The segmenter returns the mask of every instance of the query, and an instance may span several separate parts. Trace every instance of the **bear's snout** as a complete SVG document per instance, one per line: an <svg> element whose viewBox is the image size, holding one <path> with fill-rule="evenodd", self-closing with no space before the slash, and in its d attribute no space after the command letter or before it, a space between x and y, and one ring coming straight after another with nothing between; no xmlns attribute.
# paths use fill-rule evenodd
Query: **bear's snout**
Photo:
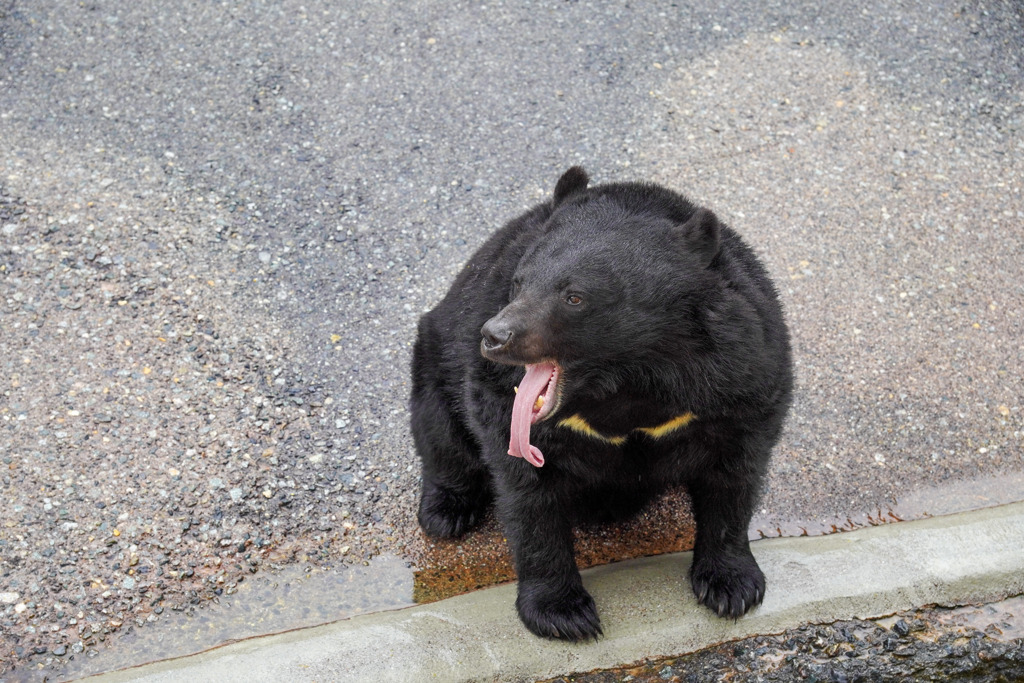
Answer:
<svg viewBox="0 0 1024 683"><path fill-rule="evenodd" d="M483 356L495 362L514 365L521 365L533 363L548 357L542 338L537 335L533 318L536 312L517 302L508 306L485 323L481 329L480 351Z"/></svg>
<svg viewBox="0 0 1024 683"><path fill-rule="evenodd" d="M507 324L500 320L500 316L497 316L487 321L481 329L482 343L486 351L497 351L508 345L511 341L513 337L513 331Z"/></svg>

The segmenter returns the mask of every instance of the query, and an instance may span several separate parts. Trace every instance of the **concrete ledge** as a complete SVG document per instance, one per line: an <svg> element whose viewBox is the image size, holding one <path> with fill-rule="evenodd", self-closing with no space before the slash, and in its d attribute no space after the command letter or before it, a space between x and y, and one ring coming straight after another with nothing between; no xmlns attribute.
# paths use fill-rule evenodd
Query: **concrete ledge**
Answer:
<svg viewBox="0 0 1024 683"><path fill-rule="evenodd" d="M515 585L501 586L423 606L363 616L328 625L236 643L201 654L90 678L94 681L221 681L257 682L352 680L398 681L529 680L620 665L649 657L676 655L756 634L777 633L806 623L876 617L927 604L961 604L994 600L1024 592L1024 502L996 508L827 536L762 540L753 544L754 553L768 578L766 601L755 612L735 622L720 619L697 604L685 578L692 554L684 553L625 562L584 571L584 581L598 604L606 637L595 643L571 645L534 638L520 624L514 610Z"/></svg>

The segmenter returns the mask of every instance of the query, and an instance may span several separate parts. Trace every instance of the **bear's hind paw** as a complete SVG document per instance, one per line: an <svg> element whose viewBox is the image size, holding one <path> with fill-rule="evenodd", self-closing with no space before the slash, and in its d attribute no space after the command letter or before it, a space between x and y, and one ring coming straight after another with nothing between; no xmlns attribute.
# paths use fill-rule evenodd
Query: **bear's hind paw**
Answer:
<svg viewBox="0 0 1024 683"><path fill-rule="evenodd" d="M483 518L487 504L487 500L474 499L466 495L455 494L445 489L424 483L418 517L420 525L429 536L443 538L458 538L476 526Z"/></svg>

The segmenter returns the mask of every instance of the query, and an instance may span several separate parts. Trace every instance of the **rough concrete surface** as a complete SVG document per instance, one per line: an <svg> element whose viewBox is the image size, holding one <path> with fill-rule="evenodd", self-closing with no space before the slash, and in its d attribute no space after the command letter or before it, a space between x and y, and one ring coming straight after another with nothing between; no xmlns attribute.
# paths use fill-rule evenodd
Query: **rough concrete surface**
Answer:
<svg viewBox="0 0 1024 683"><path fill-rule="evenodd" d="M754 245L779 283L794 338L799 390L752 536L815 534L1024 499L1022 152L1024 11L1017 2L696 2L681 4L597 2L336 3L323 0L199 3L0 0L0 676L51 677L74 658L101 663L120 643L185 616L226 616L241 585L395 556L444 595L507 576L502 538L493 522L461 543L428 543L416 528L417 464L406 426L408 356L418 315L437 302L462 262L499 224L548 195L563 168L582 162L598 181L645 178L662 181L714 209ZM675 493L631 525L584 530L580 545L587 564L685 548L691 533L685 497ZM350 604L407 603L369 581L348 583L336 613L330 593L311 598L328 620L347 615ZM276 599L296 600L283 579Z"/></svg>
<svg viewBox="0 0 1024 683"><path fill-rule="evenodd" d="M771 539L755 543L755 552L772 585L759 609L739 620L721 620L695 602L685 577L690 553L646 558L586 570L583 578L602 612L605 636L596 642L579 645L537 639L518 629L513 608L514 586L502 586L424 606L366 616L327 626L235 644L201 655L89 679L98 683L125 681L171 682L196 680L255 681L387 680L392 681L532 680L614 666L619 663L693 651L756 634L778 633L802 624L888 615L921 604L957 604L1024 592L1024 555L1014 541L1024 535L1024 503L981 511L818 538Z"/></svg>

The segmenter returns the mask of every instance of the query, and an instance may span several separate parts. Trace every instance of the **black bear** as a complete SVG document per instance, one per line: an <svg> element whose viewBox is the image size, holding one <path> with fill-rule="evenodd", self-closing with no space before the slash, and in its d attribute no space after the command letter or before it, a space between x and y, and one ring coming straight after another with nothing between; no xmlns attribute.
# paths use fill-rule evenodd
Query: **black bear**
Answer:
<svg viewBox="0 0 1024 683"><path fill-rule="evenodd" d="M599 636L601 628L594 601L582 584L572 548L574 523L620 519L639 511L652 496L683 482L691 495L697 530L689 581L699 601L722 616L737 618L762 601L766 581L749 548L748 527L769 460L791 400L792 376L789 336L774 286L752 250L708 209L698 207L676 192L650 183L614 183L591 187L585 170L573 166L558 180L552 198L505 225L473 255L442 302L420 319L412 366L411 427L422 465L422 489L418 520L428 536L457 537L474 527L493 500L513 554L518 580L517 610L524 624L536 635L580 640Z"/></svg>

